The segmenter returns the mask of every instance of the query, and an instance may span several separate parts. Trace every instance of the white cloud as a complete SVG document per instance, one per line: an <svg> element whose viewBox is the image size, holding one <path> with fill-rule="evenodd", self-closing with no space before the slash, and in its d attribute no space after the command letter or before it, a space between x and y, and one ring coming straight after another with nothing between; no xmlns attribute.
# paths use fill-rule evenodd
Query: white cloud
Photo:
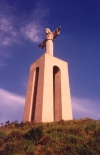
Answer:
<svg viewBox="0 0 100 155"><path fill-rule="evenodd" d="M4 122L8 120L12 121L16 120L20 121L22 120L23 110L25 99L23 96L18 95L14 93L12 93L3 89L0 89L0 122Z"/></svg>
<svg viewBox="0 0 100 155"><path fill-rule="evenodd" d="M39 26L40 25L34 22L32 22L26 25L26 26L21 28L22 33L25 37L25 38L30 40L30 41L38 43L39 42L41 38L40 39L41 29Z"/></svg>
<svg viewBox="0 0 100 155"><path fill-rule="evenodd" d="M44 22L44 18L49 15L49 11L48 9L44 9L43 4L40 2L42 1L38 2L36 7L35 9L30 16L29 20L28 18L27 24L23 24L25 25L21 28L21 31L24 37L32 42L39 43L42 37L42 35L44 32L44 28L45 24Z"/></svg>
<svg viewBox="0 0 100 155"><path fill-rule="evenodd" d="M2 40L1 44L2 43L5 47L6 46L11 44L11 39L6 37Z"/></svg>
<svg viewBox="0 0 100 155"><path fill-rule="evenodd" d="M12 102L15 102L13 101L17 102L17 105L22 105L24 100L24 97L18 95L10 92L3 89L0 89L0 98L2 102L3 103L9 105L7 104L11 105L10 104L12 105ZM6 103L6 101L7 101L7 102Z"/></svg>
<svg viewBox="0 0 100 155"><path fill-rule="evenodd" d="M17 9L18 9L17 7L11 8L7 2L2 3L1 2L0 11L0 32L1 30L0 37L0 45L7 46L12 45L14 43L18 43L20 39L20 42L23 42L23 39L29 40L29 41L37 43L40 41L43 29L44 29L43 26L45 24L44 19L47 15L48 17L48 9L47 9L43 7L43 3L40 1L41 2L37 2L37 4L35 8L31 14L27 15L27 19L25 13L22 17L14 14L15 10L18 11ZM3 10L2 8L7 8ZM3 4L5 3L5 5Z"/></svg>
<svg viewBox="0 0 100 155"><path fill-rule="evenodd" d="M7 46L12 44L12 42L15 42L17 38L15 37L17 37L17 33L13 25L13 22L11 18L10 17L6 17L2 15L0 17L1 18L0 21L1 19L0 24L0 32L1 30L0 39L0 44L4 46Z"/></svg>
<svg viewBox="0 0 100 155"><path fill-rule="evenodd" d="M10 32L14 29L13 28L10 21L9 20L4 18L3 16L1 19L0 26L0 30L1 30L5 32Z"/></svg>
<svg viewBox="0 0 100 155"><path fill-rule="evenodd" d="M72 101L73 113L74 118L77 119L81 118L88 117L95 119L99 119L100 117L100 113L99 112L100 106L98 102L99 101L94 101L90 99L85 99L77 98L73 97L75 98L72 97Z"/></svg>

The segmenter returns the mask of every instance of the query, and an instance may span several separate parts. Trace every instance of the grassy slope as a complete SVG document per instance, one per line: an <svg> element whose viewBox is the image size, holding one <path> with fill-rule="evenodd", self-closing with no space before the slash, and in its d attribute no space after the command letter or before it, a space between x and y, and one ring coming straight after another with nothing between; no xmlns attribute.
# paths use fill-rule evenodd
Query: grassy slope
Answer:
<svg viewBox="0 0 100 155"><path fill-rule="evenodd" d="M18 124L16 123L7 125L0 128L0 155L99 155L100 153L100 121L92 120L88 118L85 118L85 119L69 121L64 121L49 123L41 123L37 124L33 122L32 123L28 123L22 124L24 123Z"/></svg>

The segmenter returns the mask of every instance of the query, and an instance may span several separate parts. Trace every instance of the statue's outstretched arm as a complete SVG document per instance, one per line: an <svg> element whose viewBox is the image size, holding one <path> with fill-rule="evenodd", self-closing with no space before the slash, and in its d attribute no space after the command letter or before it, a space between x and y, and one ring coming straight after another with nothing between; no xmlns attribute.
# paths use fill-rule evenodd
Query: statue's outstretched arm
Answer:
<svg viewBox="0 0 100 155"><path fill-rule="evenodd" d="M46 45L46 39L41 43L40 43L38 47L41 47L43 49Z"/></svg>
<svg viewBox="0 0 100 155"><path fill-rule="evenodd" d="M60 25L57 29L59 32L61 30L61 26Z"/></svg>
<svg viewBox="0 0 100 155"><path fill-rule="evenodd" d="M60 34L61 26L60 26L52 33L54 34L54 38L52 39L54 39Z"/></svg>

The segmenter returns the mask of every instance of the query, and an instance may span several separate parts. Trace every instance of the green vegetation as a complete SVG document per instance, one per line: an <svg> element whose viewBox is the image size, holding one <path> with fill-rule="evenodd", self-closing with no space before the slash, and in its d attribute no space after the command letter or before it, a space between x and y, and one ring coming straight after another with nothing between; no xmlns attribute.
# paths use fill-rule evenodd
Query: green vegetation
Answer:
<svg viewBox="0 0 100 155"><path fill-rule="evenodd" d="M49 123L37 123L33 122L29 123L22 123L18 124L18 122L10 123L7 124L1 127L0 128L0 155L100 155L100 121L98 120L93 120L88 118L84 118L86 119L68 121L64 121Z"/></svg>

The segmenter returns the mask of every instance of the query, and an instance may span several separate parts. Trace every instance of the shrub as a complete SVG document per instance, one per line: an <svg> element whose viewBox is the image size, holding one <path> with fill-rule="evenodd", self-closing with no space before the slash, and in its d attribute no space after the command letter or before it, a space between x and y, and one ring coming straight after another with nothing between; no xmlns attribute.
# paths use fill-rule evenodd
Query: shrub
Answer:
<svg viewBox="0 0 100 155"><path fill-rule="evenodd" d="M2 131L0 131L0 139L3 139L6 135L6 133Z"/></svg>
<svg viewBox="0 0 100 155"><path fill-rule="evenodd" d="M100 153L100 121L95 121L88 118L83 119L79 120L65 121L61 120L60 122L44 123L36 123L32 122L17 124L17 126L13 126L13 124L4 126L0 128L0 155L51 155L99 155Z"/></svg>
<svg viewBox="0 0 100 155"><path fill-rule="evenodd" d="M34 127L27 131L27 133L26 133L22 136L26 139L31 140L36 144L38 144L39 139L41 138L43 134L42 131L42 127L40 126L36 127Z"/></svg>

